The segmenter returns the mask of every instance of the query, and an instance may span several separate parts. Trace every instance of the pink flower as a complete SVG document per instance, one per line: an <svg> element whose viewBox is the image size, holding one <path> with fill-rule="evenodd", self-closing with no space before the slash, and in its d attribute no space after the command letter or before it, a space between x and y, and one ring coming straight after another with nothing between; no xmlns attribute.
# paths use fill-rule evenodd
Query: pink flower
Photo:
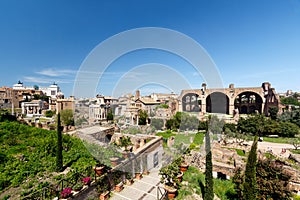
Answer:
<svg viewBox="0 0 300 200"><path fill-rule="evenodd" d="M72 189L70 188L65 188L61 193L61 195L60 193L61 198L65 198L69 197L72 193Z"/></svg>
<svg viewBox="0 0 300 200"><path fill-rule="evenodd" d="M90 177L86 177L82 179L83 183L87 185L90 184L91 180L91 178Z"/></svg>

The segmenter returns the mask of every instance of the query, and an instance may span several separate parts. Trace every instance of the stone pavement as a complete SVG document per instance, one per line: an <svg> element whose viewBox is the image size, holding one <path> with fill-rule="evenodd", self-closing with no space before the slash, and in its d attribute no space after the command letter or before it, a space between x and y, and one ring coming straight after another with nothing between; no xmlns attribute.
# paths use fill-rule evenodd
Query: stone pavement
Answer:
<svg viewBox="0 0 300 200"><path fill-rule="evenodd" d="M151 170L149 175L143 175L143 178L140 180L135 180L133 184L130 186L124 185L124 189L120 192L113 191L110 200L156 200L157 198L157 188L158 186L163 187L160 183L160 179L159 174L158 175L159 169L154 168L156 169Z"/></svg>

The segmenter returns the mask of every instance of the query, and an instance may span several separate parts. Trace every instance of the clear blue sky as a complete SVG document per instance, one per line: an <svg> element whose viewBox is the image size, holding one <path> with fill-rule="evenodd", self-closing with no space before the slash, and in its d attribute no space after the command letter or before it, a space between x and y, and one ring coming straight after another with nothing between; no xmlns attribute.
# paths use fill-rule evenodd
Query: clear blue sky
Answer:
<svg viewBox="0 0 300 200"><path fill-rule="evenodd" d="M99 43L112 36L126 30L143 27L161 27L175 30L187 35L197 41L209 54L214 61L219 70L225 87L234 82L236 87L253 86L260 86L262 82L267 81L278 91L285 91L289 89L300 92L300 0L204 0L185 1L171 0L121 0L117 1L51 0L0 0L0 86L11 86L19 80L23 81L26 86L38 85L47 86L54 81L58 83L64 93L68 96L72 93L74 79L77 71L86 57ZM109 95L122 75L132 68L145 63L160 63L165 64L178 71L189 80L192 87L199 88L203 80L190 69L183 60L173 55L155 50L136 51L124 56L111 65L107 74L99 84L97 93ZM145 86L143 93L151 92L154 86Z"/></svg>

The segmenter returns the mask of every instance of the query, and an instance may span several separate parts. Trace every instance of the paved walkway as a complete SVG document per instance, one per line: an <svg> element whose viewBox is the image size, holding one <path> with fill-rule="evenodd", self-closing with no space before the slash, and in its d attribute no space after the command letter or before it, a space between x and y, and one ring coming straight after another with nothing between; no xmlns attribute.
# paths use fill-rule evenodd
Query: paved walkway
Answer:
<svg viewBox="0 0 300 200"><path fill-rule="evenodd" d="M140 180L135 180L133 184L133 185L130 186L124 185L124 189L120 192L118 192L112 191L113 195L111 196L110 200L153 200L157 199L157 187L159 186L161 187L159 175L158 176L159 169L153 169L155 170L151 170L149 175L143 175L143 178Z"/></svg>

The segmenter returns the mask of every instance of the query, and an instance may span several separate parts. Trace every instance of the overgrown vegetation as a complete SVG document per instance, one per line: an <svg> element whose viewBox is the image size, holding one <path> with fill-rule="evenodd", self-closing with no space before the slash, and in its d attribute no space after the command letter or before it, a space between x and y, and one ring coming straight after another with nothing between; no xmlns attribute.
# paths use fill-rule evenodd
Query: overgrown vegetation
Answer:
<svg viewBox="0 0 300 200"><path fill-rule="evenodd" d="M195 193L201 196L202 192L201 191L201 187L199 183L202 182L202 184L205 180L205 175L196 168L191 166L190 166L183 176L183 181L189 182L188 183L188 185L182 185L178 191L178 196L175 198L179 200L192 199L188 197ZM235 194L234 185L231 180L227 180L213 179L214 183L214 187L213 190L216 195L222 200L226 200L233 199L230 197L235 196Z"/></svg>
<svg viewBox="0 0 300 200"><path fill-rule="evenodd" d="M292 121L286 120L280 120L280 116L278 120L273 120L262 115L259 115L255 114L257 115L252 115L246 118L240 118L236 127L236 130L241 133L246 134L252 134L260 136L274 135L278 135L280 137L295 137L295 135L299 133L299 128L296 123L296 120ZM235 131L233 127L232 126L234 125L226 125L226 128L230 130L231 131Z"/></svg>
<svg viewBox="0 0 300 200"><path fill-rule="evenodd" d="M41 184L38 180L43 180L54 181L52 175L56 170L56 161L57 145L56 147L57 136L56 131L49 131L25 125L18 122L11 122L8 121L4 122L0 122L0 141L2 145L0 147L0 192L10 187L15 187L28 185L30 180L35 180L27 191L31 194L33 189ZM62 139L64 166L62 167L70 167L75 170L75 169L80 173L88 175L92 175L92 171L86 171L96 164L96 160L92 157L83 144L79 139L66 135L62 135ZM27 184L24 183L27 179Z"/></svg>
<svg viewBox="0 0 300 200"><path fill-rule="evenodd" d="M147 124L148 116L147 111L141 110L139 111L139 115L138 124L141 125L146 125Z"/></svg>

